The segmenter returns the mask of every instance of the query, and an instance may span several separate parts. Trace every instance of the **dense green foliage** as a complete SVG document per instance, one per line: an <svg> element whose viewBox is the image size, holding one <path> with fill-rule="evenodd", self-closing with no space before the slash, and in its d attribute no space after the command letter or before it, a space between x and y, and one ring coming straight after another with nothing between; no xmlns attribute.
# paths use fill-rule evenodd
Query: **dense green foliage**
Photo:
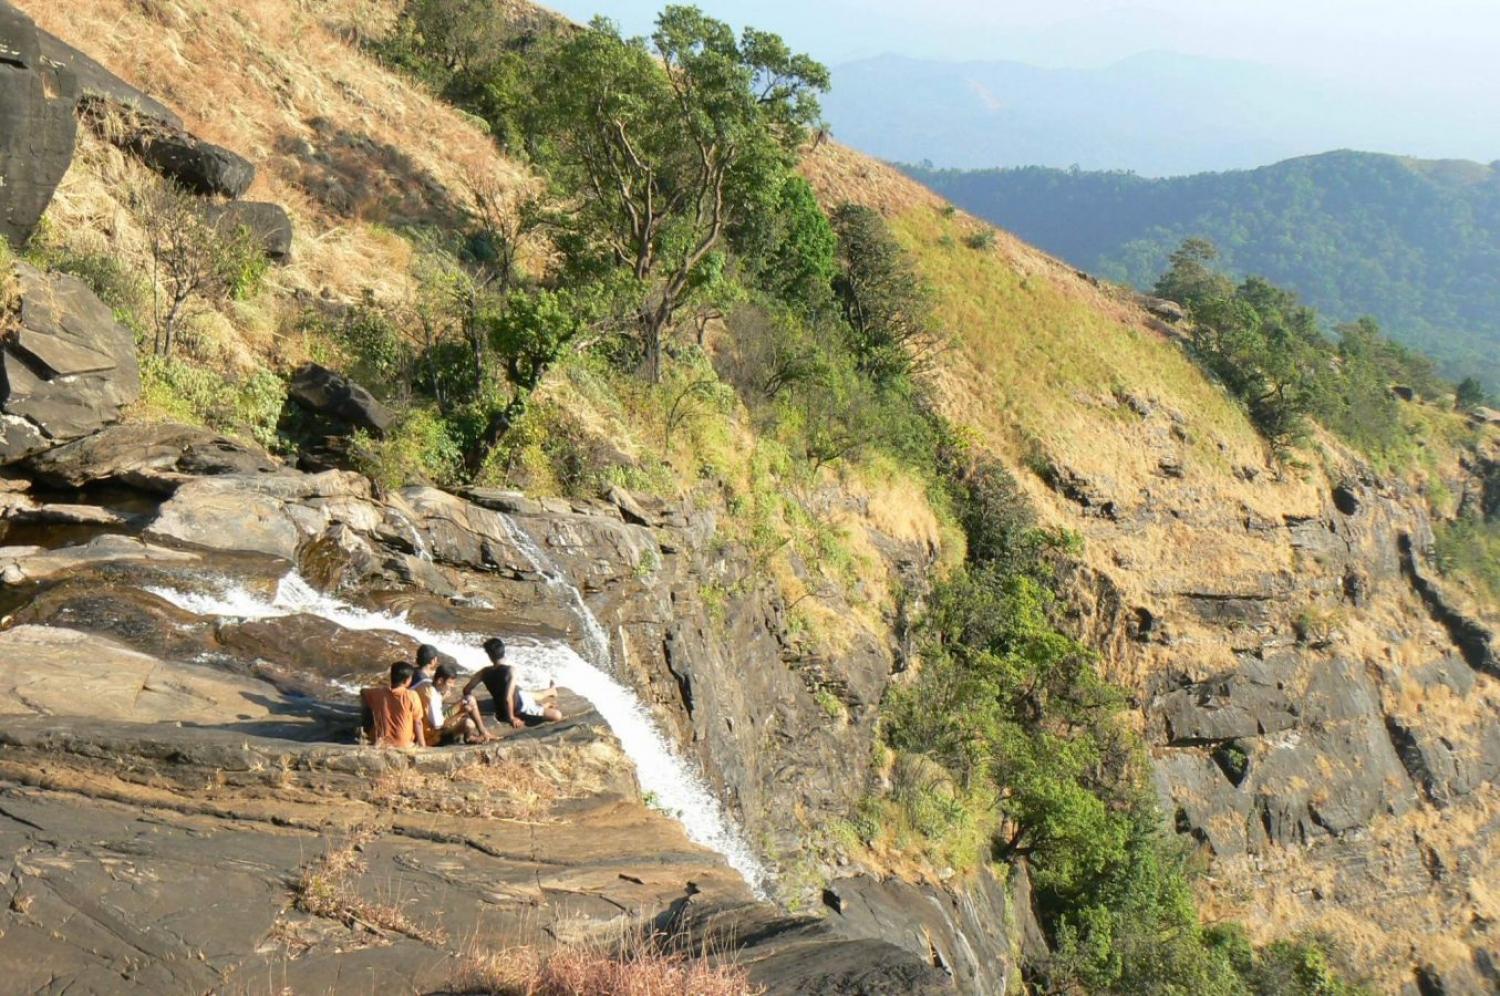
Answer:
<svg viewBox="0 0 1500 996"><path fill-rule="evenodd" d="M651 380L660 380L662 337L694 288L710 282L715 253L732 227L757 227L761 216L776 212L795 149L819 112L815 93L827 86L827 70L803 56L793 55L778 37L750 29L737 39L728 26L691 7L671 6L662 13L650 41L622 38L613 24L602 19L559 44L546 60L538 88L535 146L539 162L562 193L577 200L556 221L568 234L573 270L591 273L608 264L626 269L638 284L636 315L645 367Z"/></svg>
<svg viewBox="0 0 1500 996"><path fill-rule="evenodd" d="M1476 375L1492 392L1500 391L1500 240L1500 169L1475 163L1418 161L1383 155L1341 152L1284 162L1261 169L1156 180L1127 173L1027 168L973 172L912 169L913 175L959 205L1092 272L1145 289L1153 284L1180 242L1198 235L1219 245L1226 269L1241 277L1255 273L1294 290L1336 322L1372 314L1398 341L1436 357L1448 376Z"/></svg>
<svg viewBox="0 0 1500 996"><path fill-rule="evenodd" d="M935 340L923 288L914 267L877 212L861 205L841 205L832 218L839 245L839 264L834 286L860 371L881 384L910 375L921 367Z"/></svg>
<svg viewBox="0 0 1500 996"><path fill-rule="evenodd" d="M1304 440L1315 418L1375 459L1390 462L1410 454L1415 444L1403 421L1391 384L1402 383L1430 398L1446 393L1446 386L1435 377L1429 361L1384 338L1377 324L1367 317L1337 329L1337 342L1325 336L1317 314L1293 293L1256 276L1237 284L1215 267L1218 250L1204 239L1189 239L1171 255L1169 268L1154 287L1155 293L1186 305L1193 320L1192 353L1244 404L1252 420L1278 452L1283 453Z"/></svg>

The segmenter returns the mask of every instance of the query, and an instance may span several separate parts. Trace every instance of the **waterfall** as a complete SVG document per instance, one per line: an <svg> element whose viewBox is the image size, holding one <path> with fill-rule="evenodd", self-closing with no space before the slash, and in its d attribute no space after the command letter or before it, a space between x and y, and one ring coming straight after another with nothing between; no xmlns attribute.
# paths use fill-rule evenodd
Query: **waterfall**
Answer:
<svg viewBox="0 0 1500 996"><path fill-rule="evenodd" d="M583 629L587 655L591 663L608 670L613 670L613 658L609 636L597 617L587 605L579 589L556 565L534 540L506 514L499 515L510 538L533 571L541 575L547 585L562 596L571 606Z"/></svg>
<svg viewBox="0 0 1500 996"><path fill-rule="evenodd" d="M430 549L420 531L409 517L398 509L388 507L387 511L402 524L410 535L414 553L420 560L431 563L433 559Z"/></svg>
<svg viewBox="0 0 1500 996"><path fill-rule="evenodd" d="M599 667L578 655L570 646L556 642L530 642L517 639L509 652L522 683L535 687L552 680L586 698L612 730L636 768L639 784L660 806L681 823L691 840L720 853L762 898L769 878L741 834L689 762L677 752L635 695ZM272 600L224 578L216 592L189 592L167 587L150 587L146 590L191 613L202 616L254 620L301 614L314 615L350 630L385 630L401 633L423 643L429 643L456 660L462 668L471 672L489 664L480 646L483 636L428 631L410 622L406 615L373 612L322 594L293 572L281 579Z"/></svg>

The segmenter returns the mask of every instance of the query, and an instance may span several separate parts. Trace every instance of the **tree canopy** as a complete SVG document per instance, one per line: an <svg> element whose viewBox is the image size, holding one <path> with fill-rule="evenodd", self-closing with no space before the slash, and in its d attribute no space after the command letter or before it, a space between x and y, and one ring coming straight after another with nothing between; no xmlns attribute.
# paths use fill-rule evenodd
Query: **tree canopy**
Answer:
<svg viewBox="0 0 1500 996"><path fill-rule="evenodd" d="M819 113L817 96L829 83L826 69L805 56L793 54L777 36L748 28L738 39L728 26L693 7L671 6L662 11L651 39L625 39L613 23L603 19L559 43L546 62L538 93L538 155L553 180L573 201L564 223L576 238L577 262L626 266L640 286L638 317L642 356L649 378L660 379L661 337L694 284L695 277L732 227L775 210L794 151Z"/></svg>

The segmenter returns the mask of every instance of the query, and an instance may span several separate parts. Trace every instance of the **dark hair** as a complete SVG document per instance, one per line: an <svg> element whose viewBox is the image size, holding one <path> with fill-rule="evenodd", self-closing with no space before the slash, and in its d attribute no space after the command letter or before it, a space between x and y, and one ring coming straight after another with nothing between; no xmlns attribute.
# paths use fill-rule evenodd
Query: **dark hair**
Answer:
<svg viewBox="0 0 1500 996"><path fill-rule="evenodd" d="M434 675L434 681L452 680L458 676L458 672L454 666L446 662L441 662L435 670Z"/></svg>
<svg viewBox="0 0 1500 996"><path fill-rule="evenodd" d="M439 651L435 646L428 644L423 644L418 649L416 656L416 664L418 668L424 668L439 657Z"/></svg>
<svg viewBox="0 0 1500 996"><path fill-rule="evenodd" d="M492 637L483 643L483 649L493 663L497 663L504 658L506 651L506 646L503 640L498 637Z"/></svg>
<svg viewBox="0 0 1500 996"><path fill-rule="evenodd" d="M390 670L390 684L392 688L398 688L408 683L414 678L417 669L409 663L404 661L397 661L392 664Z"/></svg>

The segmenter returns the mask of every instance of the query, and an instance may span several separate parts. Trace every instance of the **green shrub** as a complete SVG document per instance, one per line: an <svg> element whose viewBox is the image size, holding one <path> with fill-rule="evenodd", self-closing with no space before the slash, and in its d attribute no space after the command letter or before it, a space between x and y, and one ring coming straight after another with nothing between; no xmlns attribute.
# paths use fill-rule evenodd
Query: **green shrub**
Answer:
<svg viewBox="0 0 1500 996"><path fill-rule="evenodd" d="M1436 530L1436 559L1443 573L1468 582L1493 599L1500 599L1500 519L1486 521L1476 516L1465 515L1451 521L1439 524Z"/></svg>
<svg viewBox="0 0 1500 996"><path fill-rule="evenodd" d="M286 397L286 384L271 371L260 369L240 380L227 379L216 370L181 358L146 355L141 362L144 405L170 418L228 433L247 436L269 448L278 443L277 425Z"/></svg>
<svg viewBox="0 0 1500 996"><path fill-rule="evenodd" d="M920 370L939 341L931 320L929 295L912 262L877 211L861 205L844 204L835 211L831 220L838 239L838 267L833 286L848 330L849 348L859 371L880 386L909 376Z"/></svg>
<svg viewBox="0 0 1500 996"><path fill-rule="evenodd" d="M988 251L996 245L996 233L991 229L986 228L969 233L964 239L965 244L968 248L978 251Z"/></svg>
<svg viewBox="0 0 1500 996"><path fill-rule="evenodd" d="M1469 376L1460 381L1456 388L1455 395L1455 409L1467 411L1483 405L1488 401L1482 382L1475 377Z"/></svg>
<svg viewBox="0 0 1500 996"><path fill-rule="evenodd" d="M217 275L226 295L234 300L247 300L259 293L270 270L271 264L258 240L248 228L242 226L232 232L220 233L215 250Z"/></svg>
<svg viewBox="0 0 1500 996"><path fill-rule="evenodd" d="M463 467L462 451L442 417L435 411L425 408L412 408L403 413L383 438L376 438L365 432L357 432L351 442L351 452L356 468L374 481L389 489L417 483L452 485L459 480Z"/></svg>

